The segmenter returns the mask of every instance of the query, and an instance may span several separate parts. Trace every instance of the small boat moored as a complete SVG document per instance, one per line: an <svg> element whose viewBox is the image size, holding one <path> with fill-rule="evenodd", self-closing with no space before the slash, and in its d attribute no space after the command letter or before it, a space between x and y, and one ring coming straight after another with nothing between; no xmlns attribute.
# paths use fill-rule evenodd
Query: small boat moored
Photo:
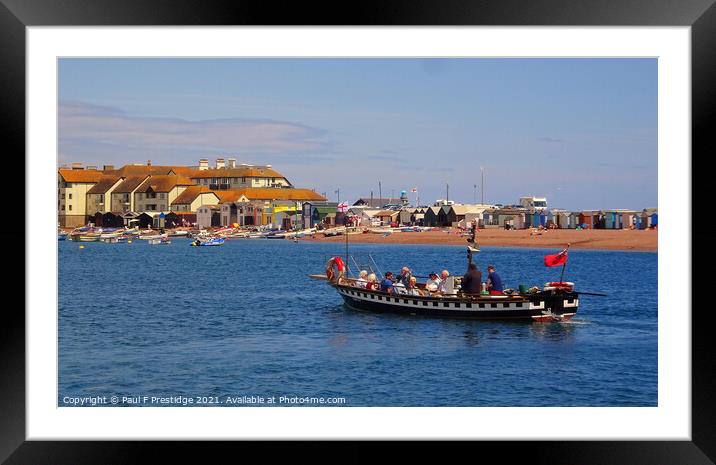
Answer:
<svg viewBox="0 0 716 465"><path fill-rule="evenodd" d="M197 238L189 244L192 246L219 246L224 245L225 239L216 237L218 238L214 238L204 239Z"/></svg>

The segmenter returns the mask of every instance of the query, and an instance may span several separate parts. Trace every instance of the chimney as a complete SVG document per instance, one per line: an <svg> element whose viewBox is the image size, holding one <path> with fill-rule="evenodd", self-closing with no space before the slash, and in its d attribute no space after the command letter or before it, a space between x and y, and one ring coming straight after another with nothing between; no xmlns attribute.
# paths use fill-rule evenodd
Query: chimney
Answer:
<svg viewBox="0 0 716 465"><path fill-rule="evenodd" d="M199 162L199 170L208 170L208 159L200 159Z"/></svg>
<svg viewBox="0 0 716 465"><path fill-rule="evenodd" d="M225 162L223 158L219 158L217 159L216 160L216 169L221 169L225 168Z"/></svg>
<svg viewBox="0 0 716 465"><path fill-rule="evenodd" d="M103 167L103 171L110 171L114 170L114 165L104 165Z"/></svg>
<svg viewBox="0 0 716 465"><path fill-rule="evenodd" d="M84 169L83 166L84 165L80 162L73 162L72 165L71 164L73 170L79 170Z"/></svg>
<svg viewBox="0 0 716 465"><path fill-rule="evenodd" d="M236 168L236 158L228 158L227 168Z"/></svg>

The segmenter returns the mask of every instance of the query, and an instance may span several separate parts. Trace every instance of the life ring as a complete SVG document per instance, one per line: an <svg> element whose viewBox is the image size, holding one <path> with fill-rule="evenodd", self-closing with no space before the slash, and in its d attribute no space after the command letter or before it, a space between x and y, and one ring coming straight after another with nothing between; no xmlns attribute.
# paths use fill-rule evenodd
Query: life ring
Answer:
<svg viewBox="0 0 716 465"><path fill-rule="evenodd" d="M345 265L343 261L340 257L336 256L328 260L326 267L326 275L329 281L333 282L337 282L343 277L345 269ZM334 266L338 269L338 273L337 278L334 270Z"/></svg>
<svg viewBox="0 0 716 465"><path fill-rule="evenodd" d="M572 282L549 282L544 286L556 289L566 290L570 291L574 288L574 283Z"/></svg>

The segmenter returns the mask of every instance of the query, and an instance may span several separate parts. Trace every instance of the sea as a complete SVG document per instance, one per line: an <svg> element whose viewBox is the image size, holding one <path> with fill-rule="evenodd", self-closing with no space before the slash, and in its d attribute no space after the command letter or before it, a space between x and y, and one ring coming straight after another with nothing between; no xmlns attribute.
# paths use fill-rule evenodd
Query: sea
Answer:
<svg viewBox="0 0 716 465"><path fill-rule="evenodd" d="M604 297L582 295L578 313L571 321L550 323L479 321L367 313L348 308L332 287L307 275L324 272L327 258L345 254L345 243L233 238L220 247L190 247L190 239L173 237L171 245L151 245L142 240L119 244L58 242L59 295L58 318L58 406L346 406L654 406L658 405L657 364L657 253L570 249L564 277L582 291L608 294ZM349 244L351 270L370 265L385 273L408 265L418 277L446 269L455 276L466 271L465 246ZM483 247L475 259L484 276L487 264L495 265L506 287L537 286L559 279L561 267L545 268L542 257L559 250Z"/></svg>

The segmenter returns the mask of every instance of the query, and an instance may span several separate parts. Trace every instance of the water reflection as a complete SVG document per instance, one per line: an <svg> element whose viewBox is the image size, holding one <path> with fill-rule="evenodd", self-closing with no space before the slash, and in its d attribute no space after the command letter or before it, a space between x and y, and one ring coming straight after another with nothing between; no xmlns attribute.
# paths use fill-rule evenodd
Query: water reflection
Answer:
<svg viewBox="0 0 716 465"><path fill-rule="evenodd" d="M530 325L529 330L530 336L534 337L538 340L543 340L565 342L573 342L578 326L567 322L552 322L548 323L534 323Z"/></svg>

